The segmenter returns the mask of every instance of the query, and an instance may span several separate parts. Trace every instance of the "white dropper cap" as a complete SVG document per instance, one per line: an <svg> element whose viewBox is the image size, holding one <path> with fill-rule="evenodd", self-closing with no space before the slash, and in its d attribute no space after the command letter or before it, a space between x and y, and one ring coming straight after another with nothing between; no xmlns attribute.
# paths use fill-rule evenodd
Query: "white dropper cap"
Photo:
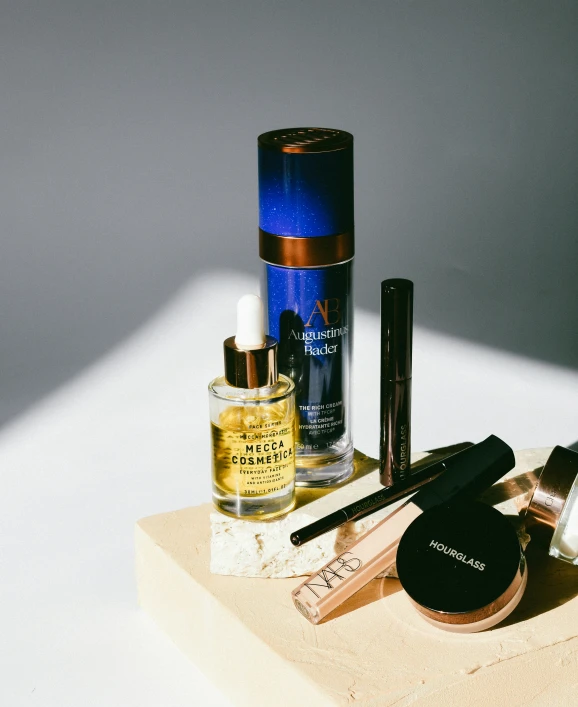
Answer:
<svg viewBox="0 0 578 707"><path fill-rule="evenodd" d="M252 294L247 294L240 298L237 305L237 332L235 338L235 343L238 348L245 350L249 350L262 348L266 344L266 339L264 329L264 314L263 303L260 297Z"/></svg>

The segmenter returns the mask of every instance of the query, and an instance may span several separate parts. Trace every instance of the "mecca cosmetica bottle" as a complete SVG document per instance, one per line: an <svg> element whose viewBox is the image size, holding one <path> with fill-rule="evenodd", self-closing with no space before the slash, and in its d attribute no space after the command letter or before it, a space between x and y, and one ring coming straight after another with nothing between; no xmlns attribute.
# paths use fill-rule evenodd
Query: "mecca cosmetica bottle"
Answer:
<svg viewBox="0 0 578 707"><path fill-rule="evenodd" d="M259 297L250 294L240 298L237 309L237 333L224 341L225 375L217 378L209 384L209 392L213 461L213 503L218 510L227 515L248 520L266 520L286 513L293 508L295 501L295 454L294 450L295 418L294 384L290 379L277 373L277 340L264 334L263 305Z"/></svg>
<svg viewBox="0 0 578 707"><path fill-rule="evenodd" d="M262 277L262 296L265 303L268 332L279 341L278 370L295 382L298 417L296 450L297 486L324 486L337 483L347 478L353 471L353 446L350 427L350 369L352 345L352 266L354 251L353 162L353 136L345 131L321 128L296 128L265 133L258 137L259 167L260 255L264 263Z"/></svg>

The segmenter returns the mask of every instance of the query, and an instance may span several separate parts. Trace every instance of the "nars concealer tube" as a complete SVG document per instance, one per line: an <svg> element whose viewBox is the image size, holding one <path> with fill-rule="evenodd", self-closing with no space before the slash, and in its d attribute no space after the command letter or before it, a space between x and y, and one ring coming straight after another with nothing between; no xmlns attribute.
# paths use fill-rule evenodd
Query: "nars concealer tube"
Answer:
<svg viewBox="0 0 578 707"><path fill-rule="evenodd" d="M492 435L482 442L452 457L453 463L443 474L428 484L401 507L378 524L350 547L304 581L291 595L296 607L313 625L318 623L371 580L395 562L397 549L402 535L411 523L425 511L441 504L474 498L497 481L515 465L514 453L508 445L497 437Z"/></svg>

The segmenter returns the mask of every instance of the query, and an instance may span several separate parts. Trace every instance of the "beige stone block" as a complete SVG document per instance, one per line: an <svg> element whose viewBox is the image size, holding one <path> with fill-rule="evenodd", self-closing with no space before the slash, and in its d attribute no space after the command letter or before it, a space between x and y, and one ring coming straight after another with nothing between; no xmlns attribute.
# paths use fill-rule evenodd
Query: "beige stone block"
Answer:
<svg viewBox="0 0 578 707"><path fill-rule="evenodd" d="M529 585L520 605L504 624L481 634L462 635L446 633L424 622L411 606L396 579L375 579L318 626L310 625L293 607L289 593L301 580L249 578L214 575L209 571L210 505L204 505L142 519L136 526L136 562L139 602L175 643L238 705L256 707L330 707L350 705L361 707L421 707L468 707L495 706L568 707L578 702L578 569L552 558L530 542L528 553Z"/></svg>

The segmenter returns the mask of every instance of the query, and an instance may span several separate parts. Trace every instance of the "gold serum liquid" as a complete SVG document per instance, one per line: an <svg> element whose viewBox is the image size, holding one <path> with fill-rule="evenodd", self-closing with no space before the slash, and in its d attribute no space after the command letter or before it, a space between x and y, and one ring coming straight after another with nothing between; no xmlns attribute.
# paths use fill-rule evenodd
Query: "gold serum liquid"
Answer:
<svg viewBox="0 0 578 707"><path fill-rule="evenodd" d="M224 341L225 375L217 378L209 384L212 460L213 504L224 514L249 520L264 520L284 514L293 508L295 501L295 432L296 428L294 383L289 377L278 375L276 362L277 340L263 335L262 302L255 295L247 295L240 300L238 307L238 334Z"/></svg>
<svg viewBox="0 0 578 707"><path fill-rule="evenodd" d="M211 428L212 440L213 502L222 513L248 519L266 519L288 512L294 506L295 488L295 418L294 385L290 379L281 376L277 384L269 388L246 390L231 388L223 377L217 379L210 384Z"/></svg>

